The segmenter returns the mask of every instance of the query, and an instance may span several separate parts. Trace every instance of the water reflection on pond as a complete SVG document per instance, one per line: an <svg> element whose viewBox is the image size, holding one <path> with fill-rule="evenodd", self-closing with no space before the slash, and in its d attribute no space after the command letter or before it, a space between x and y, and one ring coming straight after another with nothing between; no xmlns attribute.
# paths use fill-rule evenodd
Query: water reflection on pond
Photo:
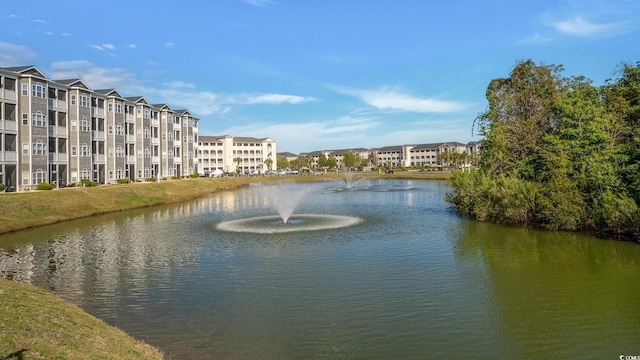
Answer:
<svg viewBox="0 0 640 360"><path fill-rule="evenodd" d="M272 201L253 188L219 194L184 204L110 215L0 236L0 275L53 291L91 313L164 351L171 358L189 359L212 358L404 358L616 358L621 354L637 354L640 329L640 245L597 239L584 235L509 228L466 220L453 213L441 197L449 190L445 181L362 181L346 192L337 183L305 184L307 193L294 212L358 217L362 221L346 228L274 234L257 234L217 231L216 226L223 221L273 215Z"/></svg>

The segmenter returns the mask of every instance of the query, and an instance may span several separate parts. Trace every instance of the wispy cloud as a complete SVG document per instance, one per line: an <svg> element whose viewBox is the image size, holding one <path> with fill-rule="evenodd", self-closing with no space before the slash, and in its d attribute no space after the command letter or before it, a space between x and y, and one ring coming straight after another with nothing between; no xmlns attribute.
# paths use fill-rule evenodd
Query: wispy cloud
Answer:
<svg viewBox="0 0 640 360"><path fill-rule="evenodd" d="M86 82L92 89L112 88L116 88L122 91L134 89L139 85L134 75L121 68L101 68L88 61L80 60L74 61L67 61L55 62L51 64L51 78L56 79L62 79L79 78Z"/></svg>
<svg viewBox="0 0 640 360"><path fill-rule="evenodd" d="M314 99L310 97L304 97L295 95L277 94L272 94L264 94L248 95L244 101L244 103L249 104L281 104L285 103L296 104L312 101L314 101Z"/></svg>
<svg viewBox="0 0 640 360"><path fill-rule="evenodd" d="M640 14L640 6L632 2L611 0L607 2L584 3L578 2L569 2L561 6L549 9L539 15L536 20L536 29L533 35L518 42L525 44L542 43L568 38L596 39L613 37L638 30L639 25L637 19Z"/></svg>
<svg viewBox="0 0 640 360"><path fill-rule="evenodd" d="M316 100L312 98L294 95L269 93L271 94L253 93L216 93L209 91L202 91L197 89L193 84L181 81L165 82L161 88L146 87L140 90L151 98L172 104L179 104L179 106L188 108L199 115L210 115L214 114L221 115L226 114L232 111L234 107L239 106L257 105L266 104L272 105L285 104L298 104Z"/></svg>
<svg viewBox="0 0 640 360"><path fill-rule="evenodd" d="M23 65L26 63L32 63L37 58L37 54L26 46L4 42L0 42L0 66L6 67L9 66L14 66Z"/></svg>
<svg viewBox="0 0 640 360"><path fill-rule="evenodd" d="M275 4L275 2L270 0L239 0L239 1L250 5L262 7L267 6L273 4Z"/></svg>
<svg viewBox="0 0 640 360"><path fill-rule="evenodd" d="M468 105L458 102L442 100L435 98L420 98L404 92L395 88L385 86L379 89L371 90L344 88L336 88L339 93L356 97L368 105L381 110L427 113L444 113L460 111L465 109Z"/></svg>
<svg viewBox="0 0 640 360"><path fill-rule="evenodd" d="M101 51L110 50L112 51L116 49L116 46L112 44L107 44L95 45L89 44L88 46L94 49Z"/></svg>
<svg viewBox="0 0 640 360"><path fill-rule="evenodd" d="M346 143L360 148L357 144L363 144L367 142L369 132L379 125L375 118L344 116L339 118L320 121L316 121L292 123L249 123L238 126L233 126L222 130L219 134L233 134L239 136L246 134L257 137L271 137L276 139L278 146L278 151L289 151L293 152L317 150L342 149Z"/></svg>

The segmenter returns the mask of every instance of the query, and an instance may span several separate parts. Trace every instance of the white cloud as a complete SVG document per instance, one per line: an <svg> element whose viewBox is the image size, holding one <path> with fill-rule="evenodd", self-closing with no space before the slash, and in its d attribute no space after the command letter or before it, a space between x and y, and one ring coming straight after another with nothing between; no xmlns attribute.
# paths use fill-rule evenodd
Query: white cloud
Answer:
<svg viewBox="0 0 640 360"><path fill-rule="evenodd" d="M250 5L262 7L273 4L275 4L276 3L270 0L239 0L242 2Z"/></svg>
<svg viewBox="0 0 640 360"><path fill-rule="evenodd" d="M22 65L33 62L37 58L37 54L26 46L9 43L0 41L0 66L5 67Z"/></svg>
<svg viewBox="0 0 640 360"><path fill-rule="evenodd" d="M579 37L588 36L601 35L620 27L620 24L613 23L607 24L597 24L588 21L579 16L576 16L571 19L557 22L552 24L553 28L562 33L573 36L581 36Z"/></svg>
<svg viewBox="0 0 640 360"><path fill-rule="evenodd" d="M305 102L313 101L313 98L294 95L276 94L258 94L254 95L248 95L242 103L251 104L280 104L284 103L297 104Z"/></svg>
<svg viewBox="0 0 640 360"><path fill-rule="evenodd" d="M67 61L55 62L51 64L51 77L54 79L70 79L77 78L81 79L93 89L112 88L116 88L121 91L135 88L137 81L134 75L121 68L101 68L88 61L79 60Z"/></svg>
<svg viewBox="0 0 640 360"><path fill-rule="evenodd" d="M460 111L468 106L458 102L439 100L434 98L421 98L386 87L375 90L337 88L338 92L346 95L355 96L365 103L378 109L385 110L413 112L426 113L443 113Z"/></svg>
<svg viewBox="0 0 640 360"><path fill-rule="evenodd" d="M110 50L115 50L115 46L112 44L102 44L102 48Z"/></svg>
<svg viewBox="0 0 640 360"><path fill-rule="evenodd" d="M367 133L378 126L378 122L373 118L361 118L345 116L333 120L321 121L314 121L303 123L253 123L230 127L214 135L229 134L236 136L270 137L277 141L277 148L279 152L287 151L296 153L305 151L342 149L346 146L361 147L370 140ZM201 122L200 128L207 126Z"/></svg>

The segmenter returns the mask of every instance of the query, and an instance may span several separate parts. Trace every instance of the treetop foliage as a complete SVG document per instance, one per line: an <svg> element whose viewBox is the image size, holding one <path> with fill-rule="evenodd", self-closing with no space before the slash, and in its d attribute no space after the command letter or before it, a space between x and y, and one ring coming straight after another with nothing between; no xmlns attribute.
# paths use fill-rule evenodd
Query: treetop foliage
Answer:
<svg viewBox="0 0 640 360"><path fill-rule="evenodd" d="M527 60L516 63L508 78L493 79L488 85L486 95L489 106L475 119L474 126L484 138L481 143L479 169L472 173L455 172L452 182L454 189L446 198L459 211L481 220L518 224L534 224L550 229L585 230L627 235L636 238L640 237L640 74L640 63L633 64L623 63L617 71L618 78L607 81L603 86L595 87L589 79L582 76L563 77L563 66L539 64Z"/></svg>

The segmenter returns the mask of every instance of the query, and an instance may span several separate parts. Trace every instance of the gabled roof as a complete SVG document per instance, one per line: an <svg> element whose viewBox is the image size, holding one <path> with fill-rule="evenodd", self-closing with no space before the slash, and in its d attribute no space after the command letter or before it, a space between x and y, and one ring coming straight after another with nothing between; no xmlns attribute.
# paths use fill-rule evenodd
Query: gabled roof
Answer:
<svg viewBox="0 0 640 360"><path fill-rule="evenodd" d="M159 109L164 110L172 111L171 107L167 104L165 103L161 103L163 104L154 104L150 105L152 106Z"/></svg>
<svg viewBox="0 0 640 360"><path fill-rule="evenodd" d="M275 155L279 157L284 157L288 158L292 157L296 157L299 156L295 154L290 152L279 152Z"/></svg>
<svg viewBox="0 0 640 360"><path fill-rule="evenodd" d="M75 79L71 79L53 80L57 83L65 85L69 87L75 87L82 88L87 90L91 90L90 87L82 80L77 78Z"/></svg>
<svg viewBox="0 0 640 360"><path fill-rule="evenodd" d="M94 92L107 96L119 97L120 98L124 99L124 98L116 89L112 88L110 89L104 89L94 90Z"/></svg>
<svg viewBox="0 0 640 360"><path fill-rule="evenodd" d="M148 101L146 100L144 96L135 96L131 97L125 97L126 100L134 102L137 104L138 103L143 103L149 105L150 105Z"/></svg>
<svg viewBox="0 0 640 360"><path fill-rule="evenodd" d="M2 69L17 73L17 74L24 75L32 75L43 78L48 79L48 77L40 70L35 66L33 65L29 65L27 66L7 67Z"/></svg>

